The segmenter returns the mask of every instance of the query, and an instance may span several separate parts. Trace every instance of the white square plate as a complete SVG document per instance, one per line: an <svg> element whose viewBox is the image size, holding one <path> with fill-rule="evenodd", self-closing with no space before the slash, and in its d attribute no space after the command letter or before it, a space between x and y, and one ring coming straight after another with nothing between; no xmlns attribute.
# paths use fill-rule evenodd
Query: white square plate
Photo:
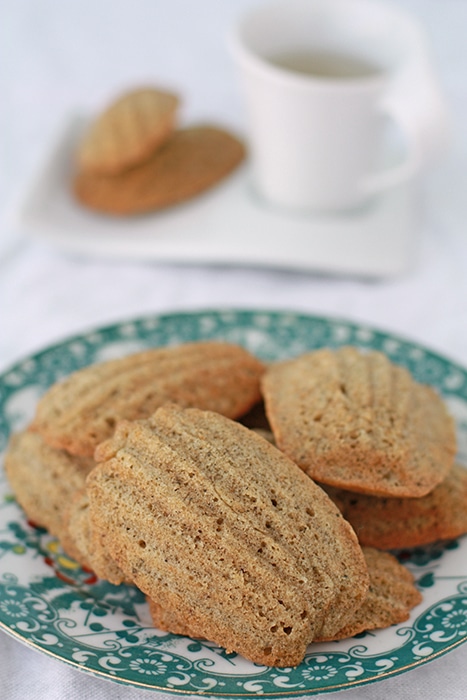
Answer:
<svg viewBox="0 0 467 700"><path fill-rule="evenodd" d="M419 227L412 182L389 191L364 209L340 216L295 215L268 207L256 197L250 183L248 162L211 190L187 202L162 211L145 215L125 218L100 215L87 210L74 200L71 190L74 151L88 120L76 116L67 120L32 182L15 214L15 224L22 232L69 252L98 258L191 263L253 265L306 271L311 270L375 277L399 275L409 270L413 261Z"/></svg>

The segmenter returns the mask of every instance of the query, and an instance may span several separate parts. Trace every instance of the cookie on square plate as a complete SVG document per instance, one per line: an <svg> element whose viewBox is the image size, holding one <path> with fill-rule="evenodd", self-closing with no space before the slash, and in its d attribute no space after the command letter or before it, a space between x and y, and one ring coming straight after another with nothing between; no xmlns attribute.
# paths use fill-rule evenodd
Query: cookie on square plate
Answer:
<svg viewBox="0 0 467 700"><path fill-rule="evenodd" d="M80 171L76 174L73 185L74 194L79 202L85 206L98 212L114 215L126 215L139 214L159 210L190 199L219 183L226 176L238 166L245 156L245 148L237 138L219 127L205 125L176 130L148 159L134 167L113 176L103 175Z"/></svg>
<svg viewBox="0 0 467 700"><path fill-rule="evenodd" d="M169 136L173 130L179 101L178 97L170 92L150 87L143 87L126 92L111 103L91 124L84 136L76 155L79 170L83 172L104 175L115 175L147 159Z"/></svg>

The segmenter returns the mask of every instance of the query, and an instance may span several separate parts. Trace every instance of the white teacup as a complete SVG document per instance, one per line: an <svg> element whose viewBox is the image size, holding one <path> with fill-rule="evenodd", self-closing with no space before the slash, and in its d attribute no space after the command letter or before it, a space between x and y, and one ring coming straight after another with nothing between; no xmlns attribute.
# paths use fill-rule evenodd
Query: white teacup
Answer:
<svg viewBox="0 0 467 700"><path fill-rule="evenodd" d="M443 98L432 66L425 33L417 21L395 6L374 0L278 0L254 9L241 21L231 37L231 50L240 70L246 102L254 184L266 200L285 207L314 211L335 211L351 209L364 203L371 195L398 184L415 175L437 154L446 141L447 121ZM387 134L388 118L395 122L404 137L405 154L397 164L380 167Z"/></svg>

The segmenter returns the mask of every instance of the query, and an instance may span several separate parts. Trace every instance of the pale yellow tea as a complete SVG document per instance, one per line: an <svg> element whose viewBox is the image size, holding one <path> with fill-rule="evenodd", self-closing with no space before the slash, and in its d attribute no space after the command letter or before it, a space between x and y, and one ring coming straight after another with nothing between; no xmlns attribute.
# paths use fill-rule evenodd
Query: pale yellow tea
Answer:
<svg viewBox="0 0 467 700"><path fill-rule="evenodd" d="M381 73L381 68L365 59L354 55L330 52L303 50L292 50L273 55L267 59L271 64L289 71L326 79L360 79L375 76Z"/></svg>

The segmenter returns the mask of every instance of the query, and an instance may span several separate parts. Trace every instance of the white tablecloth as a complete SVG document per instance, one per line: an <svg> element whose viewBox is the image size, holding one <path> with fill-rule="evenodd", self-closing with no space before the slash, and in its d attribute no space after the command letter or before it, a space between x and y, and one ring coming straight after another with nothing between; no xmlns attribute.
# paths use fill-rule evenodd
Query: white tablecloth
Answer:
<svg viewBox="0 0 467 700"><path fill-rule="evenodd" d="M248 0L199 0L195 3L188 0L90 0L55 2L51 0L9 0L0 7L1 102L1 149L0 306L1 310L0 369L68 335L99 325L143 314L215 307L290 309L322 315L339 316L405 335L467 366L467 41L467 2L460 0L409 0L399 3L417 13L428 29L453 119L454 143L446 159L421 182L422 235L415 263L408 275L383 281L369 281L319 274L241 267L112 262L71 256L19 234L9 223L8 214L64 115L77 109L94 110L123 87L144 82L161 82L179 89L185 96L184 118L188 121L205 118L241 129L243 116L230 61L224 46L225 32L237 16L253 3ZM120 686L85 674L30 649L0 631L0 697L4 700L107 699L161 697L157 693ZM467 694L467 645L420 668L370 686L329 694L330 698L409 698L466 700Z"/></svg>

